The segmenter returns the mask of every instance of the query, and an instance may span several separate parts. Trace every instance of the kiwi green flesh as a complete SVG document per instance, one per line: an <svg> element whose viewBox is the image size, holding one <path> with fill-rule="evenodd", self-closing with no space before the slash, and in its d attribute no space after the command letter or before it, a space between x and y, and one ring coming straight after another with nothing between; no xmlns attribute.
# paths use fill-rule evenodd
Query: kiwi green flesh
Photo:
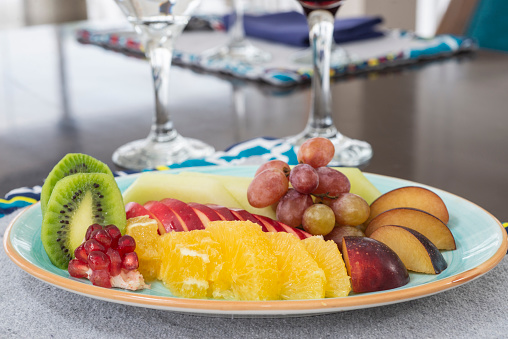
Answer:
<svg viewBox="0 0 508 339"><path fill-rule="evenodd" d="M88 155L79 153L69 153L59 161L48 175L43 185L40 198L41 202L42 215L44 216L51 194L57 182L66 176L78 173L105 173L114 176L107 165Z"/></svg>
<svg viewBox="0 0 508 339"><path fill-rule="evenodd" d="M91 173L83 174L79 173L67 176L57 182L50 197L41 227L41 239L46 252L51 262L59 268L66 269L69 261L73 258L75 249L83 242L87 228L92 224L97 223L104 226L111 224L116 225L123 234L125 229L126 217L122 196L114 178L110 175L101 173Z"/></svg>

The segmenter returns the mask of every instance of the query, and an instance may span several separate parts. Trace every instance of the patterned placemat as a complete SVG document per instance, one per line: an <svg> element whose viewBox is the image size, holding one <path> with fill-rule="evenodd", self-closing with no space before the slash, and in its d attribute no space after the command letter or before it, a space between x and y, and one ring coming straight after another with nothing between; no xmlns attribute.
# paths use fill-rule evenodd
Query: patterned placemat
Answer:
<svg viewBox="0 0 508 339"><path fill-rule="evenodd" d="M178 39L172 63L179 65L213 73L229 75L241 79L261 82L275 86L286 87L308 83L312 76L312 67L310 63L295 62L297 54L302 54L302 44L290 44L266 38L266 32L253 34L249 39L255 46L272 54L272 60L262 65L253 65L231 60L212 60L202 57L203 52L217 46L212 43L227 44L227 33L223 30L225 26L219 17L208 18L197 21L200 25L194 25ZM427 39L421 38L410 32L397 30L383 31L376 27L381 21L368 18L358 19L356 26L360 27L366 22L370 23L369 30L359 35L354 39L355 34L349 33L350 40L339 44L348 54L347 64L340 59L332 65L330 73L333 78L337 78L404 66L452 56L476 50L477 46L472 38L449 35L442 35ZM79 42L96 46L135 57L144 58L144 49L138 36L130 30L120 29L100 29L86 28L76 31L76 37Z"/></svg>

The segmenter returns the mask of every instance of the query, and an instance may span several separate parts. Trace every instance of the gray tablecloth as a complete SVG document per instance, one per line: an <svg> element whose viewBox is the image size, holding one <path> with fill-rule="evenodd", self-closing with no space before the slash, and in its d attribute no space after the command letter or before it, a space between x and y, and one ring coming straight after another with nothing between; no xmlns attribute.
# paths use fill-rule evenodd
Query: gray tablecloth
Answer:
<svg viewBox="0 0 508 339"><path fill-rule="evenodd" d="M239 338L438 338L508 338L508 262L506 258L495 268L482 277L459 287L432 296L393 305L317 316L293 318L253 318L203 317L129 306L96 300L59 289L42 282L18 268L2 250L0 254L0 266L3 271L0 275L0 338ZM9 222L13 219L12 215L0 219L0 233L2 237Z"/></svg>

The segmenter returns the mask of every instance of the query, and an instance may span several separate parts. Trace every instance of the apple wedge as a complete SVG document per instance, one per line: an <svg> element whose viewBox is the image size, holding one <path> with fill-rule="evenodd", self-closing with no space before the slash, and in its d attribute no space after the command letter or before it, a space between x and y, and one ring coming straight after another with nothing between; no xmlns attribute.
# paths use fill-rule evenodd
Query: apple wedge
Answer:
<svg viewBox="0 0 508 339"><path fill-rule="evenodd" d="M178 232L183 231L187 231L186 227L182 225L179 219L172 209L171 209L164 204L159 201L147 201L143 206L149 211L161 222L164 227L166 233L176 231Z"/></svg>
<svg viewBox="0 0 508 339"><path fill-rule="evenodd" d="M160 201L168 207L176 214L179 219L180 223L189 231L199 229L204 229L205 227L200 219L194 211L192 207L185 203L177 199L167 198Z"/></svg>
<svg viewBox="0 0 508 339"><path fill-rule="evenodd" d="M218 213L216 211L205 205L197 203L189 203L188 205L192 208L196 214L201 220L201 221L205 227L209 222L222 220Z"/></svg>
<svg viewBox="0 0 508 339"><path fill-rule="evenodd" d="M440 250L456 250L456 245L455 240L449 228L440 219L429 213L418 209L412 208L402 207L385 211L371 220L365 232L366 236L370 236L377 228L387 225L396 225L408 227L420 233L426 237Z"/></svg>
<svg viewBox="0 0 508 339"><path fill-rule="evenodd" d="M382 195L373 202L370 207L370 215L366 222L367 226L372 219L382 212L395 208L406 207L416 208L427 212L437 217L446 224L449 222L449 214L446 206L441 198L437 194L430 190L422 187L414 186L406 186L388 192Z"/></svg>
<svg viewBox="0 0 508 339"><path fill-rule="evenodd" d="M304 231L287 225L280 222L261 215L254 215L254 217L264 223L266 228L268 232L284 232L291 233L298 237L298 238L303 240L312 236L311 234Z"/></svg>
<svg viewBox="0 0 508 339"><path fill-rule="evenodd" d="M143 206L135 202L130 202L125 205L126 214L126 218L128 219L136 217L143 216L147 215L148 216L152 219L156 220L158 225L158 233L161 235L167 232L166 231L164 227L164 226L161 221L157 219L154 215Z"/></svg>
<svg viewBox="0 0 508 339"><path fill-rule="evenodd" d="M408 272L404 264L394 251L381 242L367 237L351 236L345 236L342 240L342 252L347 270L348 274L351 278L352 288L355 293L361 293L388 290L406 285L410 280Z"/></svg>
<svg viewBox="0 0 508 339"><path fill-rule="evenodd" d="M379 228L372 233L370 238L377 240L385 244L393 250L400 258L408 270L428 274L439 274L447 268L447 264L442 254L432 242L420 233L412 229L403 226L387 225Z"/></svg>
<svg viewBox="0 0 508 339"><path fill-rule="evenodd" d="M212 204L208 204L205 206L207 206L214 210L220 216L222 220L226 221L230 221L239 220L229 209L223 206Z"/></svg>

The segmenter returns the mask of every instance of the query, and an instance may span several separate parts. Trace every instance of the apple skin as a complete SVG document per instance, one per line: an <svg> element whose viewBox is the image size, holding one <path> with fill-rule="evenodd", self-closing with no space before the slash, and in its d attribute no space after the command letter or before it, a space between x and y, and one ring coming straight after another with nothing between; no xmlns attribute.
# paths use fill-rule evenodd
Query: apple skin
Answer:
<svg viewBox="0 0 508 339"><path fill-rule="evenodd" d="M342 242L343 255L349 277L351 277L352 288L355 293L361 293L388 290L406 285L410 280L408 272L405 266L397 254L386 245L379 241L370 238L358 236L344 236Z"/></svg>
<svg viewBox="0 0 508 339"><path fill-rule="evenodd" d="M395 189L384 194L377 198L370 206L370 215L366 222L367 226L374 217L383 212L394 208L403 207L407 207L416 208L427 212L439 218L443 223L447 224L449 220L449 214L446 206L442 199L437 194L430 190L419 186L407 186Z"/></svg>
<svg viewBox="0 0 508 339"><path fill-rule="evenodd" d="M443 256L436 246L427 238L420 233L412 229L406 227L393 225L387 225L379 228L371 234L370 238L383 242L395 252L403 262L407 269L412 271L429 274L439 274L447 268L447 263Z"/></svg>
<svg viewBox="0 0 508 339"><path fill-rule="evenodd" d="M135 202L130 202L125 205L126 214L126 218L129 219L134 217L145 216L145 215L149 216L149 218L156 220L158 225L158 231L159 235L166 233L164 226L161 221L157 218L149 211L142 205L139 204Z"/></svg>
<svg viewBox="0 0 508 339"><path fill-rule="evenodd" d="M206 229L206 226L209 222L222 220L220 216L216 211L205 205L197 203L189 203L188 205L192 208L196 214L201 220Z"/></svg>
<svg viewBox="0 0 508 339"><path fill-rule="evenodd" d="M179 219L180 223L186 231L188 231L205 228L201 220L194 211L188 204L181 201L177 199L167 198L160 201L170 208L176 214Z"/></svg>
<svg viewBox="0 0 508 339"><path fill-rule="evenodd" d="M227 208L223 206L212 204L207 204L205 205L216 211L219 216L220 216L222 220L227 221L231 221L240 220Z"/></svg>
<svg viewBox="0 0 508 339"><path fill-rule="evenodd" d="M312 236L311 234L302 230L291 227L280 222L272 219L265 216L259 215L254 215L254 217L258 219L265 224L266 228L268 232L284 232L293 234L302 240Z"/></svg>
<svg viewBox="0 0 508 339"><path fill-rule="evenodd" d="M387 225L395 225L407 227L413 229L426 237L440 250L456 250L456 245L454 237L447 225L443 223L440 219L425 211L413 208L402 207L400 208L395 208L381 213L371 220L365 232L368 237L378 228Z"/></svg>
<svg viewBox="0 0 508 339"><path fill-rule="evenodd" d="M163 225L166 232L167 233L175 231L179 232L186 231L186 227L183 226L175 212L167 206L159 201L147 201L143 206L155 216Z"/></svg>

